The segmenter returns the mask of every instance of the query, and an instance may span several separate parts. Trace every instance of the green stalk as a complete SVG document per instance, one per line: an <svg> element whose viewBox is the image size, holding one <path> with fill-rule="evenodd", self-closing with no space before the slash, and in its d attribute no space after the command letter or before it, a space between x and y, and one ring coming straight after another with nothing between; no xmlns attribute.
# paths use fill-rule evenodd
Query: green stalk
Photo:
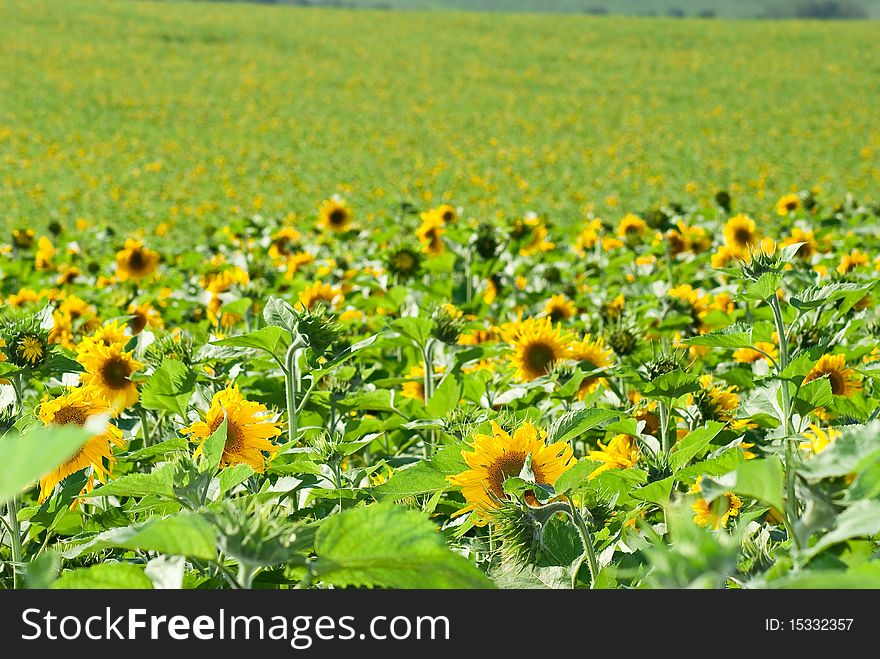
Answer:
<svg viewBox="0 0 880 659"><path fill-rule="evenodd" d="M800 542L793 530L792 520L797 517L798 508L795 491L795 476L794 465L795 459L791 436L793 432L791 423L792 407L788 383L781 380L782 409L785 449L784 457L785 461L785 483L786 495L784 517L784 525L796 549L800 550ZM787 334L778 297L775 293L768 300L773 314L779 345L778 375L789 365L789 360Z"/></svg>
<svg viewBox="0 0 880 659"><path fill-rule="evenodd" d="M285 358L285 383L288 424L288 442L296 442L298 433L298 421L297 396L300 390L300 383L299 356L306 345L298 335L288 348Z"/></svg>
<svg viewBox="0 0 880 659"><path fill-rule="evenodd" d="M424 377L423 375L424 404L427 405L433 394L433 368L434 344L433 340L429 338L422 350ZM428 439L424 448L424 457L427 459L433 455L436 439L435 432L432 428L429 432Z"/></svg>
<svg viewBox="0 0 880 659"><path fill-rule="evenodd" d="M584 552L575 564L572 571L572 588L576 587L578 571L585 561L587 560L591 578L590 589L594 588L599 569L591 532L582 516L570 499L568 499L568 514L572 519L578 531L582 543L584 547Z"/></svg>
<svg viewBox="0 0 880 659"><path fill-rule="evenodd" d="M19 509L19 502L18 497L14 497L7 502L7 513L8 513L11 538L13 569L13 588L17 590L20 586L19 579L19 570L23 562L20 525L17 517Z"/></svg>
<svg viewBox="0 0 880 659"><path fill-rule="evenodd" d="M138 412L139 417L141 422L143 437L143 443L144 449L151 444L151 437L148 424L148 420L146 412L144 409L139 407Z"/></svg>

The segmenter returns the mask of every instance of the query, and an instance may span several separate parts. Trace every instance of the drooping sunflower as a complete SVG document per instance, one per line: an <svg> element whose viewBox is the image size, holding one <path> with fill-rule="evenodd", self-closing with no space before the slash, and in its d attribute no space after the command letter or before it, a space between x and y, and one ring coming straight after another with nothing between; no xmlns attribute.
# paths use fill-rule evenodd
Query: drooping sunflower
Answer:
<svg viewBox="0 0 880 659"><path fill-rule="evenodd" d="M744 258L749 254L749 250L758 244L759 237L754 220L744 214L737 214L730 218L726 223L723 230L725 244L735 258Z"/></svg>
<svg viewBox="0 0 880 659"><path fill-rule="evenodd" d="M625 434L617 434L605 445L598 441L599 450L591 450L586 457L590 461L602 463L599 467L593 470L587 478L592 479L604 472L613 469L625 469L635 466L639 459L639 452L635 437Z"/></svg>
<svg viewBox="0 0 880 659"><path fill-rule="evenodd" d="M125 241L123 249L116 254L117 274L121 281L129 280L139 281L155 272L158 266L160 258L159 253L144 246L140 240L130 238Z"/></svg>
<svg viewBox="0 0 880 659"><path fill-rule="evenodd" d="M322 304L330 311L337 309L344 299L342 289L316 280L316 282L299 293L298 298L299 301L298 306L302 309L314 309L316 305Z"/></svg>
<svg viewBox="0 0 880 659"><path fill-rule="evenodd" d="M424 252L430 255L436 255L442 253L445 248L442 236L445 232L445 225L442 217L431 212L422 214L422 223L415 233Z"/></svg>
<svg viewBox="0 0 880 659"><path fill-rule="evenodd" d="M116 461L113 455L113 447L122 447L124 443L121 430L112 424L107 424L103 431L91 437L71 457L40 480L40 502L45 501L51 494L54 488L67 477L89 467L91 471L84 491L89 491L93 488L96 475L102 482L106 482L112 474ZM61 396L43 403L39 406L37 412L40 419L46 426L56 426L73 425L83 427L90 418L101 415L109 415L111 411L107 403L95 396L94 391L86 387L78 387Z"/></svg>
<svg viewBox="0 0 880 659"><path fill-rule="evenodd" d="M469 469L461 473L446 477L450 483L461 488L467 503L456 515L474 511L479 525L484 525L491 520L501 501L508 498L502 487L506 479L519 474L524 466L527 456L531 455L531 469L538 484L554 485L559 476L576 463L571 448L567 442L545 443L546 433L537 429L530 423L524 424L510 434L493 421L491 425L492 435L474 434L471 451L461 451Z"/></svg>
<svg viewBox="0 0 880 659"><path fill-rule="evenodd" d="M743 503L739 497L730 491L710 502L703 498L698 499L691 507L695 514L693 519L696 524L704 528L709 527L715 530L725 527L730 518L738 516ZM700 481L703 477L699 477L689 491L693 493L701 493Z"/></svg>
<svg viewBox="0 0 880 659"><path fill-rule="evenodd" d="M588 334L580 340L573 342L569 348L569 358L576 361L589 363L595 369L602 369L610 366L612 362L613 352L611 348L606 347L604 337L598 336L594 339ZM603 382L603 378L595 377L587 377L580 383L578 394L578 398L583 400L588 393L592 393Z"/></svg>
<svg viewBox="0 0 880 659"><path fill-rule="evenodd" d="M825 376L829 379L832 394L838 396L849 396L861 390L862 386L855 369L847 367L845 355L839 354L837 355L823 355L804 378L804 384Z"/></svg>
<svg viewBox="0 0 880 659"><path fill-rule="evenodd" d="M544 311L554 323L560 321L569 319L576 314L577 310L573 302L563 295L554 293L544 306Z"/></svg>
<svg viewBox="0 0 880 659"><path fill-rule="evenodd" d="M122 343L116 343L106 346L99 343L92 343L86 351L78 354L78 360L85 370L81 376L82 384L93 387L94 394L103 400L118 413L138 402L139 395L137 385L130 377L143 369L144 365L134 359L131 352L124 351Z"/></svg>
<svg viewBox="0 0 880 659"><path fill-rule="evenodd" d="M567 357L572 339L571 335L563 331L560 326L554 327L551 319L547 316L539 318L529 318L505 324L501 328L501 339L511 345L513 352L508 358L516 369L515 377L521 381L530 381L547 374L554 363Z"/></svg>
<svg viewBox="0 0 880 659"><path fill-rule="evenodd" d="M278 447L271 439L281 434L281 422L272 419L270 411L263 404L245 400L237 385L231 385L213 395L211 405L204 418L181 430L182 433L189 435L195 440L201 440L196 450L197 454L201 452L205 440L217 430L225 418L227 423L225 443L220 465L248 464L256 473L264 473L267 461L277 453Z"/></svg>
<svg viewBox="0 0 880 659"><path fill-rule="evenodd" d="M324 229L335 232L342 232L349 229L352 221L352 212L346 202L338 198L332 198L322 202L319 211L319 225Z"/></svg>
<svg viewBox="0 0 880 659"><path fill-rule="evenodd" d="M779 216L785 216L794 211L797 210L800 205L800 197L795 193L790 193L782 196L776 203L776 211Z"/></svg>
<svg viewBox="0 0 880 659"><path fill-rule="evenodd" d="M145 328L159 329L165 326L160 313L154 308L150 302L142 302L141 304L131 303L128 308L128 314L133 317L129 321L129 326L134 335L140 334Z"/></svg>

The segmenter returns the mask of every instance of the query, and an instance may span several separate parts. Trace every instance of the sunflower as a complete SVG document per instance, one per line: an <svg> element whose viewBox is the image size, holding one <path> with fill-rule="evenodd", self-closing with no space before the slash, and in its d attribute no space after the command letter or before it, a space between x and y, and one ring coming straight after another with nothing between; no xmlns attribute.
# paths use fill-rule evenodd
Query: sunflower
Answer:
<svg viewBox="0 0 880 659"><path fill-rule="evenodd" d="M508 358L516 368L515 377L521 381L530 381L547 374L554 363L567 357L572 338L558 326L554 328L551 318L545 316L540 318L519 319L514 322L505 324L501 329L501 339L510 344L514 351Z"/></svg>
<svg viewBox="0 0 880 659"><path fill-rule="evenodd" d="M424 252L430 255L436 255L442 253L445 247L442 236L445 232L445 226L441 216L429 212L422 214L422 223L415 233Z"/></svg>
<svg viewBox="0 0 880 659"><path fill-rule="evenodd" d="M514 237L523 238L524 242L519 252L520 256L527 257L551 250L555 247L555 243L547 241L548 230L544 222L537 215L531 214L524 219L517 222L514 228L513 233Z"/></svg>
<svg viewBox="0 0 880 659"><path fill-rule="evenodd" d="M457 342L460 345L479 345L484 343L496 341L498 338L498 332L496 328L491 326L485 329L482 328L471 330L460 335Z"/></svg>
<svg viewBox="0 0 880 659"><path fill-rule="evenodd" d="M7 298L6 303L10 306L18 308L26 305L39 302L42 297L42 295L30 289L22 288L18 292L11 295Z"/></svg>
<svg viewBox="0 0 880 659"><path fill-rule="evenodd" d="M432 212L440 217L444 223L449 224L456 222L458 218L458 212L456 208L449 204L442 204L442 205L433 210Z"/></svg>
<svg viewBox="0 0 880 659"><path fill-rule="evenodd" d="M486 282L486 288L482 295L482 299L485 304L490 305L496 300L498 292L499 284L495 278L489 278Z"/></svg>
<svg viewBox="0 0 880 659"><path fill-rule="evenodd" d="M128 314L133 317L129 321L129 326L134 335L139 334L148 327L152 329L158 329L163 328L164 324L160 313L154 308L150 302L145 302L138 304L132 302L128 308Z"/></svg>
<svg viewBox="0 0 880 659"><path fill-rule="evenodd" d="M621 318L625 305L625 298L623 294L620 294L612 300L607 301L602 304L601 310L604 318L609 321L616 321Z"/></svg>
<svg viewBox="0 0 880 659"><path fill-rule="evenodd" d="M680 220L674 229L670 230L666 235L667 242L669 243L670 251L673 256L688 252L698 254L707 250L711 247L712 241L703 227L695 226L687 226Z"/></svg>
<svg viewBox="0 0 880 659"><path fill-rule="evenodd" d="M690 395L690 404L695 406L699 412L703 420L713 420L728 423L732 422L739 405L739 399L736 386L725 387L713 383L712 375L707 374L700 377L701 390Z"/></svg>
<svg viewBox="0 0 880 659"><path fill-rule="evenodd" d="M148 249L137 239L128 238L125 242L123 249L116 254L117 274L121 281L129 280L139 281L155 272L157 269L160 258L158 252Z"/></svg>
<svg viewBox="0 0 880 659"><path fill-rule="evenodd" d="M352 221L352 213L346 202L338 198L332 198L322 202L319 211L319 225L325 229L335 232L342 232L349 229Z"/></svg>
<svg viewBox="0 0 880 659"><path fill-rule="evenodd" d="M315 260L313 255L306 251L302 251L291 254L287 259L285 263L285 279L292 280L298 271L304 266L310 264Z"/></svg>
<svg viewBox="0 0 880 659"><path fill-rule="evenodd" d="M803 432L803 436L808 440L800 444L800 448L809 450L814 454L818 454L827 448L836 438L840 436L840 431L830 427L824 432L820 426L814 424L810 424L810 429Z"/></svg>
<svg viewBox="0 0 880 659"><path fill-rule="evenodd" d="M585 256L588 251L593 249L599 241L602 228L602 221L599 217L589 221L584 229L578 234L573 247L574 252L581 257Z"/></svg>
<svg viewBox="0 0 880 659"><path fill-rule="evenodd" d="M23 361L26 365L35 366L41 362L45 357L48 351L48 346L42 337L35 335L22 335L17 341L15 347L15 352L20 361Z"/></svg>
<svg viewBox="0 0 880 659"><path fill-rule="evenodd" d="M248 464L255 472L261 473L265 471L267 459L266 454L271 458L277 453L279 446L269 440L281 434L281 422L272 420L270 411L260 403L248 401L243 397L236 384L214 394L211 405L203 421L198 421L180 431L201 441L195 453L200 453L204 445L204 441L216 431L225 418L227 423L226 438L220 465Z"/></svg>
<svg viewBox="0 0 880 659"><path fill-rule="evenodd" d="M492 435L474 434L471 451L461 451L469 470L446 478L452 485L460 487L468 504L457 513L457 516L474 510L479 525L485 525L507 497L502 487L506 479L520 474L528 456L531 456L531 467L536 483L553 486L560 475L575 464L571 447L565 442L545 444L546 434L527 422L510 434L492 420L491 425Z"/></svg>
<svg viewBox="0 0 880 659"><path fill-rule="evenodd" d="M93 488L95 476L99 477L102 482L106 482L112 474L116 461L113 455L113 446L123 446L122 430L109 423L102 432L91 437L71 457L40 480L40 502L45 501L50 495L54 488L68 476L87 468L92 470L84 491L89 491ZM90 418L101 415L108 415L111 411L106 403L95 395L91 389L81 387L71 390L66 394L41 404L36 411L40 419L47 426L57 426L72 425L83 427Z"/></svg>
<svg viewBox="0 0 880 659"><path fill-rule="evenodd" d="M295 229L289 227L285 227L273 234L269 247L268 252L269 257L276 261L283 260L293 254L295 246L301 237L300 232Z"/></svg>
<svg viewBox="0 0 880 659"><path fill-rule="evenodd" d="M748 255L750 248L754 248L758 243L759 238L754 220L743 214L737 214L729 219L726 223L723 230L725 245L730 251L734 258L742 258Z"/></svg>
<svg viewBox="0 0 880 659"><path fill-rule="evenodd" d="M742 505L742 500L735 494L728 492L711 502L701 498L690 507L695 513L693 520L696 524L704 528L710 527L716 530L726 526L730 517L738 516ZM700 481L703 477L699 477L689 491L693 493L701 493Z"/></svg>
<svg viewBox="0 0 880 659"><path fill-rule="evenodd" d="M35 238L35 233L33 229L14 229L12 232L12 241L15 247L22 249L27 249L32 246Z"/></svg>
<svg viewBox="0 0 880 659"><path fill-rule="evenodd" d="M620 221L616 229L616 235L620 238L627 242L640 241L647 233L649 228L647 223L643 219L632 213L627 213Z"/></svg>
<svg viewBox="0 0 880 659"><path fill-rule="evenodd" d="M704 329L703 320L708 313L711 300L710 296L706 294L700 289L695 289L689 284L683 284L669 289L668 295L677 309L692 318L692 326L697 329Z"/></svg>
<svg viewBox="0 0 880 659"><path fill-rule="evenodd" d="M386 258L386 266L391 273L403 279L408 279L416 276L421 269L424 256L415 248L408 245L400 245L389 252Z"/></svg>
<svg viewBox="0 0 880 659"><path fill-rule="evenodd" d="M569 348L569 358L579 362L589 363L595 369L604 369L612 364L613 350L605 346L604 338L600 336L593 339L588 333L584 338L571 344ZM578 398L583 400L588 393L592 393L603 382L603 378L593 377L587 377L580 383L578 394Z"/></svg>
<svg viewBox="0 0 880 659"><path fill-rule="evenodd" d="M857 267L860 266L868 265L870 260L867 254L858 250L854 250L849 254L842 255L840 263L836 269L839 274L844 275L849 273Z"/></svg>
<svg viewBox="0 0 880 659"><path fill-rule="evenodd" d="M424 402L425 398L424 379L425 370L423 365L418 365L410 368L407 372L407 377L413 380L402 383L402 390L401 394L403 397ZM434 375L443 374L443 367L435 367Z"/></svg>
<svg viewBox="0 0 880 659"><path fill-rule="evenodd" d="M322 304L329 310L335 310L344 301L344 296L341 288L335 287L317 280L314 284L301 291L298 296L299 302L298 306L303 310L312 309L318 304Z"/></svg>
<svg viewBox="0 0 880 659"><path fill-rule="evenodd" d="M776 211L779 216L785 216L794 211L797 210L800 205L800 197L795 193L790 193L781 197L776 204Z"/></svg>
<svg viewBox="0 0 880 659"><path fill-rule="evenodd" d="M855 370L846 366L846 359L843 354L836 355L823 355L804 378L803 383L805 384L827 375L833 396L850 396L859 391L862 387Z"/></svg>
<svg viewBox="0 0 880 659"><path fill-rule="evenodd" d="M764 359L766 360L768 354L774 360L778 359L778 349L775 343L759 341L754 344L759 350L751 348L741 348L734 351L732 356L734 361L740 363L753 363Z"/></svg>
<svg viewBox="0 0 880 659"><path fill-rule="evenodd" d="M799 248L796 253L798 257L808 261L818 250L818 245L813 231L806 231L798 227L794 227L790 236L782 240L781 246L784 247L798 243L803 243Z"/></svg>
<svg viewBox="0 0 880 659"><path fill-rule="evenodd" d="M639 452L635 438L626 434L617 434L605 445L598 441L599 450L591 450L585 458L590 461L603 463L599 467L593 470L587 478L592 479L604 472L613 469L625 469L635 466L639 459Z"/></svg>
<svg viewBox="0 0 880 659"><path fill-rule="evenodd" d="M57 251L51 241L45 237L40 237L37 244L37 250L35 256L35 270L50 270L52 266L52 260L55 256Z"/></svg>
<svg viewBox="0 0 880 659"><path fill-rule="evenodd" d="M544 311L550 318L554 322L558 322L562 320L566 320L574 316L577 310L574 304L563 295L558 294L554 294L549 301L545 304Z"/></svg>
<svg viewBox="0 0 880 659"><path fill-rule="evenodd" d="M143 364L133 359L131 352L124 352L122 344L116 343L106 346L99 343L92 343L86 351L78 354L78 359L86 371L81 376L83 384L92 386L96 395L112 406L117 413L137 403L139 396L136 383L130 379L133 374L144 368Z"/></svg>

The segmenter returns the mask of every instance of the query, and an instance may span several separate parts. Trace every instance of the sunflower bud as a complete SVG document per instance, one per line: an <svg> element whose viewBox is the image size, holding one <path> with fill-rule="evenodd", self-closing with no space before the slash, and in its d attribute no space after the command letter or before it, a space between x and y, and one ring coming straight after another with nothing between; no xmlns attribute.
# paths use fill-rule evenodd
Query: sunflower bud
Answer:
<svg viewBox="0 0 880 659"><path fill-rule="evenodd" d="M534 509L511 499L500 502L500 507L493 513L493 525L496 535L500 542L498 552L502 562L517 567L523 567L537 562L540 558L543 547L543 538L547 517L540 508Z"/></svg>
<svg viewBox="0 0 880 659"><path fill-rule="evenodd" d="M729 192L725 190L719 190L715 195L715 203L722 209L729 214L731 212L732 204L732 198Z"/></svg>
<svg viewBox="0 0 880 659"><path fill-rule="evenodd" d="M777 273L781 271L783 265L775 250L775 245L769 246L762 244L756 248L750 248L747 259L740 260L740 267L744 277L750 281L756 282L762 275L770 273Z"/></svg>
<svg viewBox="0 0 880 659"><path fill-rule="evenodd" d="M450 304L445 304L436 308L433 314L434 326L432 332L433 337L439 341L451 345L456 344L465 326L465 321L461 312Z"/></svg>
<svg viewBox="0 0 880 659"><path fill-rule="evenodd" d="M339 338L342 329L333 316L328 314L326 310L321 304L315 308L306 310L300 315L296 328L298 333L305 338L314 354L322 357L327 351Z"/></svg>
<svg viewBox="0 0 880 659"><path fill-rule="evenodd" d="M168 359L180 361L187 365L192 365L194 358L194 344L192 336L188 332L182 331L181 332L164 336L151 343L145 353L145 359L153 366L158 367L164 359Z"/></svg>
<svg viewBox="0 0 880 659"><path fill-rule="evenodd" d="M477 228L473 242L476 253L483 259L487 260L495 257L497 253L499 246L496 229L492 224L483 222Z"/></svg>
<svg viewBox="0 0 880 659"><path fill-rule="evenodd" d="M36 369L48 362L51 355L52 347L49 343L48 338L49 331L41 320L45 312L39 314L6 321L0 329L0 337L6 343L2 350L10 363L18 367Z"/></svg>
<svg viewBox="0 0 880 659"><path fill-rule="evenodd" d="M424 260L424 255L419 249L408 243L403 243L391 249L386 256L385 261L388 271L401 279L405 280L414 278L419 274Z"/></svg>
<svg viewBox="0 0 880 659"><path fill-rule="evenodd" d="M631 328L625 325L619 325L608 334L607 341L609 345L618 356L626 356L632 354L638 348L638 338Z"/></svg>

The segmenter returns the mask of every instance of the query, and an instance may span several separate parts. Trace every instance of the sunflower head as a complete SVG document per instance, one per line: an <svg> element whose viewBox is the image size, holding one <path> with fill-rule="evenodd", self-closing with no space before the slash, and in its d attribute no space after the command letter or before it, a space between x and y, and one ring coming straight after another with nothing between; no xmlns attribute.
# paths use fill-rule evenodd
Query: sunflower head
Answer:
<svg viewBox="0 0 880 659"><path fill-rule="evenodd" d="M737 214L730 218L725 224L723 231L725 246L733 252L735 256L743 256L748 253L749 248L758 244L758 234L754 220L744 214Z"/></svg>
<svg viewBox="0 0 880 659"><path fill-rule="evenodd" d="M456 514L462 514L473 511L479 524L483 525L493 520L503 501L509 500L503 485L507 479L519 475L530 457L530 468L536 484L553 486L560 475L569 469L575 462L571 448L566 442L559 442L547 445L545 441L546 433L538 430L530 423L524 424L510 434L493 421L491 425L491 435L479 434L474 435L471 451L461 451L469 469L456 475L446 477L451 484L460 488L468 504Z"/></svg>
<svg viewBox="0 0 880 659"><path fill-rule="evenodd" d="M696 524L702 527L717 530L726 526L730 518L738 516L743 504L742 500L735 494L728 492L710 501L704 498L699 498L691 507L695 514L693 519ZM700 483L703 477L699 477L689 491L698 495L701 491Z"/></svg>
<svg viewBox="0 0 880 659"><path fill-rule="evenodd" d="M551 318L545 316L540 318L530 318L505 324L501 329L501 339L511 345L512 352L508 358L516 369L515 377L521 381L530 381L549 373L555 363L569 356L569 347L573 338L558 326L554 328Z"/></svg>
<svg viewBox="0 0 880 659"><path fill-rule="evenodd" d="M458 341L466 324L466 320L463 315L462 311L451 304L443 304L436 307L432 313L433 327L431 333L434 338L443 343L450 345L455 345Z"/></svg>
<svg viewBox="0 0 880 659"><path fill-rule="evenodd" d="M24 229L20 228L12 230L12 242L15 247L19 249L27 249L33 246L35 239L35 233L33 229L27 228Z"/></svg>
<svg viewBox="0 0 880 659"><path fill-rule="evenodd" d="M802 433L806 440L800 444L800 448L810 451L814 454L818 454L827 448L841 433L833 427L828 427L826 431L819 426L814 424L810 424L810 428Z"/></svg>
<svg viewBox="0 0 880 659"><path fill-rule="evenodd" d="M262 404L245 400L236 384L230 386L214 394L211 405L204 418L181 430L185 434L190 435L193 440L200 441L196 454L201 453L205 442L220 426L225 418L226 424L226 437L220 466L228 466L236 464L247 464L256 472L261 473L265 471L267 456L272 457L278 452L278 446L270 440L281 434L281 423L273 419L268 409Z"/></svg>
<svg viewBox="0 0 880 659"><path fill-rule="evenodd" d="M387 253L385 261L388 271L401 279L406 280L411 279L417 276L421 270L424 257L423 253L413 245L403 243L393 248Z"/></svg>
<svg viewBox="0 0 880 659"><path fill-rule="evenodd" d="M747 280L756 282L764 274L780 272L785 264L779 257L775 243L770 239L766 238L757 245L749 247L746 253L739 257L739 265L743 275Z"/></svg>
<svg viewBox="0 0 880 659"><path fill-rule="evenodd" d="M639 338L635 327L625 319L621 319L611 328L606 337L606 341L616 355L624 357L634 353L637 349L639 345Z"/></svg>
<svg viewBox="0 0 880 659"><path fill-rule="evenodd" d="M139 335L145 328L157 329L162 328L164 324L160 313L154 308L150 302L142 302L141 304L131 303L128 308L128 313L131 317L129 321L129 325L133 335Z"/></svg>
<svg viewBox="0 0 880 659"><path fill-rule="evenodd" d="M707 374L700 377L701 389L691 395L691 404L695 406L700 417L704 421L714 420L727 423L732 421L739 407L739 398L735 386L725 387L713 383L712 375Z"/></svg>
<svg viewBox="0 0 880 659"><path fill-rule="evenodd" d="M779 216L786 216L798 209L800 205L800 198L798 194L794 193L790 193L782 196L776 203L776 211Z"/></svg>
<svg viewBox="0 0 880 659"><path fill-rule="evenodd" d="M575 361L585 363L591 366L593 370L606 368L612 364L613 351L605 345L603 337L599 336L594 339L588 334L582 339L571 343L569 350L569 358ZM579 399L585 398L586 394L593 392L604 379L596 377L588 377L581 382L578 394Z"/></svg>
<svg viewBox="0 0 880 659"><path fill-rule="evenodd" d="M422 214L422 223L415 233L423 250L426 254L433 255L442 253L445 249L445 245L442 237L445 232L445 224L441 216L433 212L430 212Z"/></svg>
<svg viewBox="0 0 880 659"><path fill-rule="evenodd" d="M350 228L352 219L352 213L346 202L338 198L333 198L323 201L319 210L319 224L323 229L335 232L342 232L346 231Z"/></svg>
<svg viewBox="0 0 880 659"><path fill-rule="evenodd" d="M568 299L563 295L555 294L545 303L544 311L554 323L569 319L576 314L577 310L572 301Z"/></svg>
<svg viewBox="0 0 880 659"><path fill-rule="evenodd" d="M148 249L138 240L130 238L125 241L123 249L116 254L117 274L121 281L130 280L139 281L155 272L158 266L160 258L158 252Z"/></svg>
<svg viewBox="0 0 880 659"><path fill-rule="evenodd" d="M333 285L324 283L318 280L299 293L298 298L298 310L302 311L315 309L318 304L322 305L329 310L335 310L340 306L344 299L344 295L342 289Z"/></svg>
<svg viewBox="0 0 880 659"><path fill-rule="evenodd" d="M850 396L861 390L862 386L856 371L846 365L846 355L839 354L837 355L823 355L804 378L804 384L827 376L833 396Z"/></svg>
<svg viewBox="0 0 880 659"><path fill-rule="evenodd" d="M641 243L649 230L648 224L645 220L634 214L628 213L622 218L617 227L616 232L617 236L626 243L631 245Z"/></svg>
<svg viewBox="0 0 880 659"><path fill-rule="evenodd" d="M269 257L275 261L281 261L290 256L295 252L301 236L300 232L290 227L284 227L272 235L271 242L269 246L268 253Z"/></svg>
<svg viewBox="0 0 880 659"><path fill-rule="evenodd" d="M4 351L10 363L22 368L36 369L47 363L51 355L50 333L44 326L38 314L6 320L0 329L0 336L5 342Z"/></svg>
<svg viewBox="0 0 880 659"><path fill-rule="evenodd" d="M118 413L135 404L139 397L137 385L131 378L137 372L143 369L144 365L134 359L131 352L127 352L121 344L115 343L108 346L98 343L92 343L86 350L78 354L78 360L85 370L81 377L83 384L91 387L95 395L103 400Z"/></svg>
<svg viewBox="0 0 880 659"><path fill-rule="evenodd" d="M499 242L496 228L493 224L486 222L481 222L477 227L476 231L473 237L473 243L475 251L482 259L487 260L494 258L497 254L499 247Z"/></svg>

